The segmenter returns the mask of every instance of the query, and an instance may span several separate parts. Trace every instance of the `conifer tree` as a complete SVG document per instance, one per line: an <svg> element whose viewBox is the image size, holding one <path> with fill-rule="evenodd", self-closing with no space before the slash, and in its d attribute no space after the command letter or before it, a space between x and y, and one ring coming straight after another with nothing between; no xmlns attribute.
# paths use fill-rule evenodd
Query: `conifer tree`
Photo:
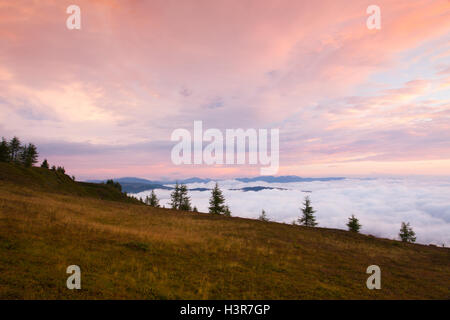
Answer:
<svg viewBox="0 0 450 320"><path fill-rule="evenodd" d="M15 162L19 162L20 161L19 157L21 149L21 143L19 139L20 138L14 137L10 140L9 146L9 150L10 156L11 161Z"/></svg>
<svg viewBox="0 0 450 320"><path fill-rule="evenodd" d="M122 187L120 183L118 182L116 182L112 179L108 179L106 182L106 184L111 186L115 188L121 192L122 192ZM65 173L65 171L64 167L58 167L57 170L57 172L60 172Z"/></svg>
<svg viewBox="0 0 450 320"><path fill-rule="evenodd" d="M149 198L147 195L148 200L148 202L147 204L154 207L160 207L159 203L159 199L157 197L154 191L155 190L152 190L151 195Z"/></svg>
<svg viewBox="0 0 450 320"><path fill-rule="evenodd" d="M225 204L224 209L224 213L223 211L224 216L231 217L231 212L227 204L226 206Z"/></svg>
<svg viewBox="0 0 450 320"><path fill-rule="evenodd" d="M38 154L36 146L31 143L22 147L20 152L19 159L20 163L24 165L26 167L30 167L37 163Z"/></svg>
<svg viewBox="0 0 450 320"><path fill-rule="evenodd" d="M214 188L213 188L209 202L209 213L216 214L220 214L224 213L225 209L225 205L224 204L225 200L221 190L220 189L217 182L216 183Z"/></svg>
<svg viewBox="0 0 450 320"><path fill-rule="evenodd" d="M48 159L44 159L44 160L41 165L41 168L44 168L49 169L49 164L47 160Z"/></svg>
<svg viewBox="0 0 450 320"><path fill-rule="evenodd" d="M59 166L56 168L56 172L58 173L65 174L65 168L63 166ZM111 183L114 187L114 183L113 180L109 180L113 183ZM107 184L109 184L108 182L107 180Z"/></svg>
<svg viewBox="0 0 450 320"><path fill-rule="evenodd" d="M180 188L180 187L177 181L176 184L175 188L171 194L171 201L170 205L172 209L178 210L180 206L181 201Z"/></svg>
<svg viewBox="0 0 450 320"><path fill-rule="evenodd" d="M348 228L349 231L356 232L358 233L361 227L361 224L359 224L359 220L353 215L347 220L349 220L347 224Z"/></svg>
<svg viewBox="0 0 450 320"><path fill-rule="evenodd" d="M188 195L188 190L186 185L182 184L180 187L180 204L179 208L180 210L191 211L192 209L191 205L190 198Z"/></svg>
<svg viewBox="0 0 450 320"><path fill-rule="evenodd" d="M414 243L416 240L415 233L409 223L402 222L400 230L399 236L403 242L409 242Z"/></svg>
<svg viewBox="0 0 450 320"><path fill-rule="evenodd" d="M10 160L10 151L8 143L5 139L5 138L2 137L2 140L0 144L0 162L9 162Z"/></svg>
<svg viewBox="0 0 450 320"><path fill-rule="evenodd" d="M306 196L303 204L303 208L301 208L302 213L302 217L298 219L299 224L305 226L314 227L318 224L315 220L315 216L314 215L315 211L311 205L311 202L308 196Z"/></svg>
<svg viewBox="0 0 450 320"><path fill-rule="evenodd" d="M266 214L265 210L262 210L261 214L258 219L265 222L268 222L269 220Z"/></svg>
<svg viewBox="0 0 450 320"><path fill-rule="evenodd" d="M183 197L180 205L180 210L188 211L192 211L191 203L190 202L190 198L188 197Z"/></svg>

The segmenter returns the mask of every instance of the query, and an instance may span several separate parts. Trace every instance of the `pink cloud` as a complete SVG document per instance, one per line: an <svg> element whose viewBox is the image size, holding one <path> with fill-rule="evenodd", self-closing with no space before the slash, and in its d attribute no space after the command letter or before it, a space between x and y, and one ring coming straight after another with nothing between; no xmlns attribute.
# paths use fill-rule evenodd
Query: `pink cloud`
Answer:
<svg viewBox="0 0 450 320"><path fill-rule="evenodd" d="M116 146L168 140L173 129L192 126L192 120L203 120L208 127L226 128L247 127L259 128L280 127L282 142L281 156L286 169L299 159L307 165L355 159L397 160L426 159L448 159L447 144L437 138L445 137L448 126L448 79L437 78L447 73L444 67L433 77L426 74L404 75L418 61L404 60L404 55L419 48L424 52L420 57L430 57L427 69L437 71L436 55L444 58L442 49L434 46L435 42L449 37L450 11L448 1L378 1L382 14L382 30L376 31L366 29L366 4L359 1L244 1L145 1L76 1L82 11L82 31L70 31L65 28L66 8L71 1L30 1L26 5L11 1L0 4L0 128L8 135L16 134L27 139ZM144 172L168 175L179 170L186 175L205 173L215 175L246 173L249 168L174 168L168 161L167 150L154 152L142 150L143 156L135 155L137 163L129 164L125 153L105 167L100 165L107 156L85 155L98 171L79 165L69 157L55 156L55 160L67 161L76 173L86 176L101 172L115 175ZM375 85L371 76L396 72L398 79L379 80Z"/></svg>

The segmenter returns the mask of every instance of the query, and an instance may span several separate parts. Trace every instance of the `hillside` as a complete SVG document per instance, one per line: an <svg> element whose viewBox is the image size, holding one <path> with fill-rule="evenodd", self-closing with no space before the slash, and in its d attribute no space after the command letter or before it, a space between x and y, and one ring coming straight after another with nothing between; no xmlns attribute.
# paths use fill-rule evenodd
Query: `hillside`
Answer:
<svg viewBox="0 0 450 320"><path fill-rule="evenodd" d="M68 178L40 168L26 169L0 163L0 299L7 299L228 299L450 299L450 250L446 248L409 244L331 229L303 227L238 218L229 218L200 213L194 213L152 208L139 204L129 203L108 186L77 183ZM71 291L66 288L66 267L73 264L80 265L82 273L82 289ZM382 271L382 290L368 290L366 286L366 267L373 264L379 265Z"/></svg>
<svg viewBox="0 0 450 320"><path fill-rule="evenodd" d="M38 167L28 168L3 162L0 162L0 183L11 183L17 185L30 187L34 190L56 193L80 196L91 197L99 199L139 203L133 199L128 197L111 186L103 184L73 181L68 175L58 172Z"/></svg>

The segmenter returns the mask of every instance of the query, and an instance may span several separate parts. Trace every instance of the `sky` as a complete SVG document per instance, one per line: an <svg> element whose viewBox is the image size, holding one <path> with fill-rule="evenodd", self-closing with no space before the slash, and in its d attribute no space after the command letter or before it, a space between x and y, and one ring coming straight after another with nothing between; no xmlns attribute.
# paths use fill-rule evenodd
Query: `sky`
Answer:
<svg viewBox="0 0 450 320"><path fill-rule="evenodd" d="M62 165L78 179L136 176L155 179L197 177L224 178L259 175L259 165L174 165L169 157L175 142L170 140L171 134L177 128L192 130L194 121L201 120L205 128L232 129L237 128L280 129L280 165L278 175L367 177L372 176L413 175L450 176L450 1L415 0L363 1L359 0L307 1L190 0L180 1L58 0L20 1L0 0L0 135L10 138L15 135L38 146L41 161L46 157L51 164ZM81 30L68 30L66 8L74 3L81 8ZM381 29L368 30L366 8L374 4L381 8Z"/></svg>

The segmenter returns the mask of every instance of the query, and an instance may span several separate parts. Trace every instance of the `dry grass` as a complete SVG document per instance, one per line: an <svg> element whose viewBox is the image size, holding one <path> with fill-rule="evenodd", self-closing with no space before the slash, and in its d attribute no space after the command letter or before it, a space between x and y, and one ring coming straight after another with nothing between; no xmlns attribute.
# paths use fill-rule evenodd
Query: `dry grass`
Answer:
<svg viewBox="0 0 450 320"><path fill-rule="evenodd" d="M335 230L318 228L303 228L289 225L237 218L229 218L152 208L140 205L38 191L0 180L0 299L261 299L450 299L450 249L408 244ZM364 271L371 264L380 265L382 272L382 290L367 290L365 283L368 276ZM66 267L73 264L80 265L82 272L82 290L66 289Z"/></svg>

